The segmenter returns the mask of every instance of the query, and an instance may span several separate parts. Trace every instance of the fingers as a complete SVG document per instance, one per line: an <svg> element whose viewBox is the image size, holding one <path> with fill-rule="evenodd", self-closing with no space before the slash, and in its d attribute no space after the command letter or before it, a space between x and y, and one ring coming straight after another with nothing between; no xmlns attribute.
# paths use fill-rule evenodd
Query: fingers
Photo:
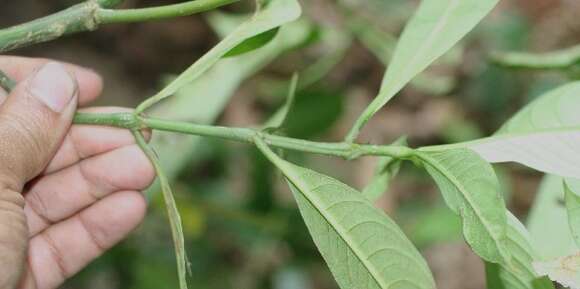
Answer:
<svg viewBox="0 0 580 289"><path fill-rule="evenodd" d="M2 104L6 98L8 94L7 93L4 89L0 87L0 104Z"/></svg>
<svg viewBox="0 0 580 289"><path fill-rule="evenodd" d="M108 196L75 216L51 227L31 240L29 252L29 269L24 281L23 288L32 289L52 289L62 284L64 280L78 272L90 262L124 238L142 221L146 208L146 203L143 197L139 192L131 191L125 191Z"/></svg>
<svg viewBox="0 0 580 289"><path fill-rule="evenodd" d="M77 87L76 82L61 64L49 63L20 83L10 94L0 108L0 263L0 268L6 268L0 275L0 288L14 288L14 283L20 276L19 266L22 262L26 247L27 231L26 223L22 209L24 202L20 193L25 183L41 172L52 157L70 126L77 103Z"/></svg>
<svg viewBox="0 0 580 289"><path fill-rule="evenodd" d="M66 169L50 175L44 176L31 186L25 196L26 202L25 211L31 236L37 234L52 224L67 218L109 195L118 191L132 190L139 191L148 187L152 182L155 176L154 169L147 158L137 145L129 145L95 157L84 160Z"/></svg>
<svg viewBox="0 0 580 289"><path fill-rule="evenodd" d="M84 105L96 99L101 94L103 87L103 82L101 77L96 73L91 70L70 64L64 64L69 71L74 75L78 82L79 92L79 104ZM30 58L11 56L0 56L0 69L17 82L21 82L41 66L51 61L47 59ZM0 105L2 102L2 94L0 91Z"/></svg>
<svg viewBox="0 0 580 289"><path fill-rule="evenodd" d="M20 186L40 173L45 167L53 156L69 128L76 108L78 98L76 82L63 66L53 62L42 67L39 71L20 83L8 97L5 102L0 108L0 139L4 140L0 145L0 151L5 152L0 155L0 176L11 179L16 191L20 190Z"/></svg>
<svg viewBox="0 0 580 289"><path fill-rule="evenodd" d="M67 167L87 158L113 150L117 148L129 145L134 144L135 140L129 130L111 127L80 125L73 125L71 128L58 152L49 164L44 174L49 174ZM101 113L113 113L126 112L130 111L129 109L108 107L84 109L80 112ZM151 134L147 130L144 135L149 139Z"/></svg>

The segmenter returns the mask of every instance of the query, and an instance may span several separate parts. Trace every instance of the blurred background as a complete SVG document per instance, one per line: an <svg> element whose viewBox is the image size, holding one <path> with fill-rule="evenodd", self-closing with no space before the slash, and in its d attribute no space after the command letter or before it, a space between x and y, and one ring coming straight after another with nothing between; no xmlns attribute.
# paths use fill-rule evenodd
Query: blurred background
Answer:
<svg viewBox="0 0 580 289"><path fill-rule="evenodd" d="M300 79L296 105L284 132L293 137L331 141L341 140L357 116L375 95L399 33L419 2L410 0L317 0L302 2L306 14L301 20L282 29L274 41L256 51L222 61L201 79L155 109L154 115L174 119L231 126L259 126L268 120L284 102L292 73L300 72ZM189 258L192 263L191 289L329 289L338 288L311 240L290 193L276 170L253 147L221 141L157 134L154 142L172 181L184 222ZM459 45L416 79L369 124L360 141L385 145L406 134L412 146L457 142L490 135L521 107L543 92L573 79L574 74L558 71L516 71L496 66L489 61L489 53L501 51L547 51L569 47L580 41L580 2L576 0L515 0L502 2L488 18ZM94 68L104 76L107 89L97 105L134 106L200 57L253 10L251 0L211 13L152 23L106 26L93 33L87 33L13 52L20 55L55 58ZM485 285L483 265L461 240L460 221L444 205L434 184L425 173L407 164L376 204L394 218L425 256L441 289L484 289ZM132 236L67 283L63 288L152 289L178 287L170 231L158 189L154 187L148 192L151 208L146 221ZM532 219L545 209L532 207L543 177L540 173L515 165L495 166L510 209L531 227L532 234L546 234ZM330 158L288 152L289 159L330 175L358 189L362 188L371 180L377 160L366 158L351 162ZM0 26L5 27L55 12L80 1L64 0L1 1ZM127 0L123 7L142 7L175 3L169 0ZM552 194L554 211L561 209L558 196ZM543 191L550 191L549 179L543 183Z"/></svg>

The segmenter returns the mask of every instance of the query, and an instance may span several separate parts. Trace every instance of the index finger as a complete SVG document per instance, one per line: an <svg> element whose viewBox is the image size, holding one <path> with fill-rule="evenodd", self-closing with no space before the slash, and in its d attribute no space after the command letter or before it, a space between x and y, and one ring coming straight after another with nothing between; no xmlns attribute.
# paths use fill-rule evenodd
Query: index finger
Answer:
<svg viewBox="0 0 580 289"><path fill-rule="evenodd" d="M84 105L96 99L101 94L103 86L103 80L95 71L72 64L63 63L72 74L74 75L78 82L79 86L79 104ZM11 78L17 82L19 82L25 79L37 69L52 60L40 58L30 58L14 56L0 56L0 69L4 72Z"/></svg>

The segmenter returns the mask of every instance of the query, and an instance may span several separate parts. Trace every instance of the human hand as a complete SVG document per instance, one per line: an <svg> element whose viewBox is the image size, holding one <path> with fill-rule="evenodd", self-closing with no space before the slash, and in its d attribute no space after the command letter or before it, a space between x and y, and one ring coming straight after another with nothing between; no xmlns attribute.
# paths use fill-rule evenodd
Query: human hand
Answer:
<svg viewBox="0 0 580 289"><path fill-rule="evenodd" d="M45 60L0 56L0 68L19 84L9 95L0 88L0 289L48 289L55 288L122 239L140 223L145 214L146 203L140 191L149 186L154 178L153 167L135 143L129 131L114 128L70 125L78 105L84 105L98 97L102 88L102 82L99 76L88 70L72 65L64 65ZM83 111L98 112L117 112L119 108L91 108Z"/></svg>

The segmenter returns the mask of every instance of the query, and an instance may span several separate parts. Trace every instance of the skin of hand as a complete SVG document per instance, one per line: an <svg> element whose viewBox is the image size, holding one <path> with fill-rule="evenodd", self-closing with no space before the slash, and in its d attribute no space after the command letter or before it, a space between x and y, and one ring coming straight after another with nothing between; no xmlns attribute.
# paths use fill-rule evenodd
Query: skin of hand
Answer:
<svg viewBox="0 0 580 289"><path fill-rule="evenodd" d="M0 69L17 82L17 86L9 95L0 88L0 289L54 289L125 237L142 221L146 210L146 202L140 191L149 186L154 178L154 171L148 159L134 142L131 133L125 130L105 127L71 125L75 111L98 97L102 89L102 80L95 72L76 66L40 59L0 56ZM119 108L87 108L80 111L109 113L127 111Z"/></svg>

